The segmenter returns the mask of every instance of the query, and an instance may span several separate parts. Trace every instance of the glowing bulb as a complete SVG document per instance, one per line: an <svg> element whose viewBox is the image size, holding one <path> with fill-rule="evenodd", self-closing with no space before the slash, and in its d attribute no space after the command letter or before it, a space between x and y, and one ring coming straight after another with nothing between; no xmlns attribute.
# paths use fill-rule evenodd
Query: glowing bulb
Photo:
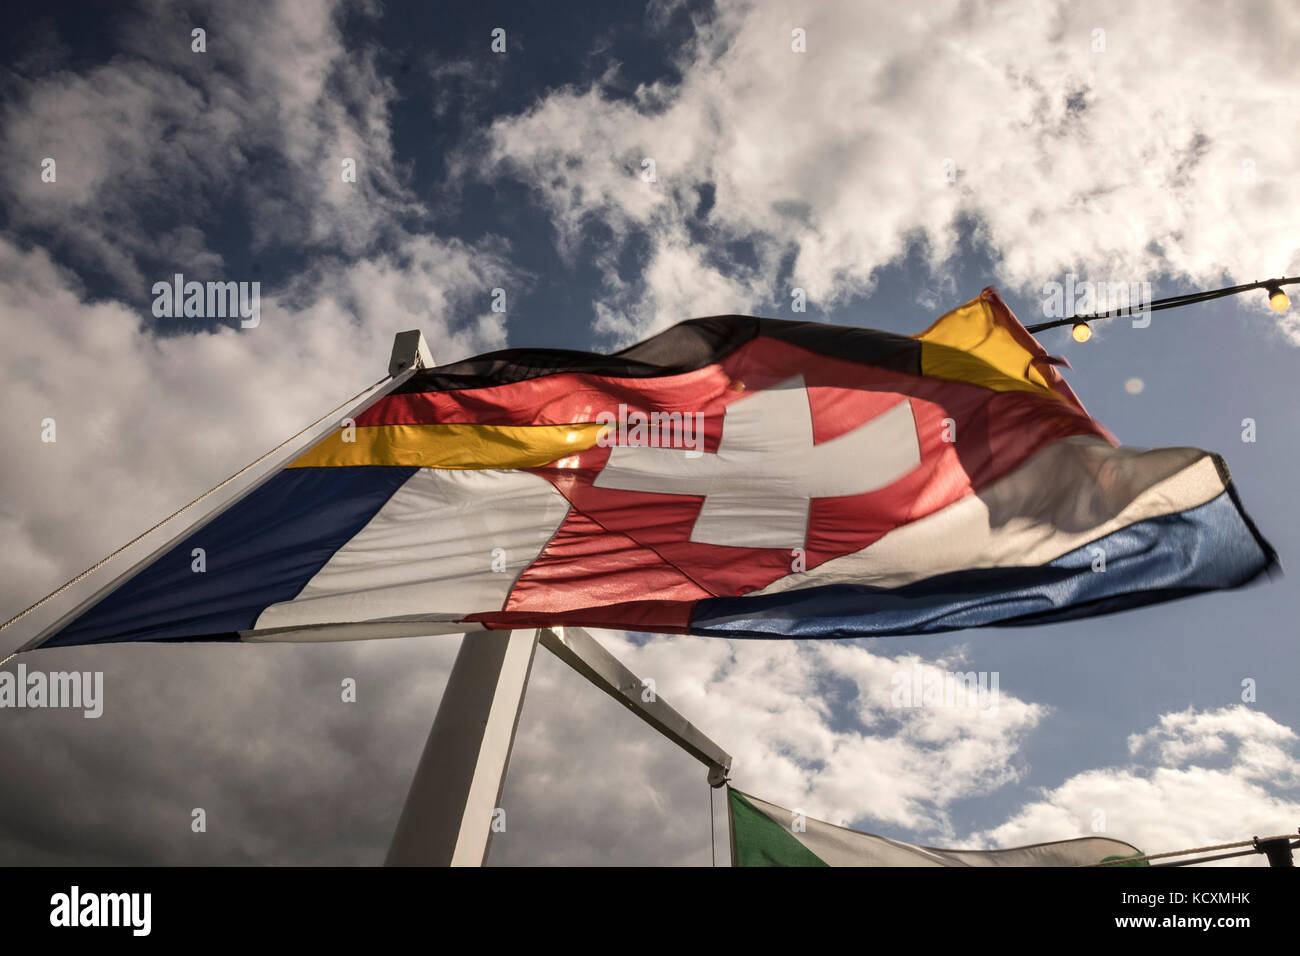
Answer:
<svg viewBox="0 0 1300 956"><path fill-rule="evenodd" d="M1091 330L1089 326L1086 322L1078 322L1073 325L1072 331L1072 335L1075 341L1081 343L1087 342L1091 336Z"/></svg>
<svg viewBox="0 0 1300 956"><path fill-rule="evenodd" d="M1283 312L1287 310L1290 304L1290 300L1286 293L1278 286L1272 286L1267 289L1269 296L1269 302L1272 309L1278 312Z"/></svg>

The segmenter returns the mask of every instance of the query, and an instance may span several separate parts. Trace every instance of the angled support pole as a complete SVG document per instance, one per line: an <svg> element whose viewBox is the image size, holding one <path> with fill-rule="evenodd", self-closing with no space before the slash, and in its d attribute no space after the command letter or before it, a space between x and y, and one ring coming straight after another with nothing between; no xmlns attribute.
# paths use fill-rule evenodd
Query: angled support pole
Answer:
<svg viewBox="0 0 1300 956"><path fill-rule="evenodd" d="M715 788L723 785L728 778L732 757L660 698L644 699L644 683L584 630L578 627L544 628L539 631L540 643L583 676L707 767L709 784Z"/></svg>

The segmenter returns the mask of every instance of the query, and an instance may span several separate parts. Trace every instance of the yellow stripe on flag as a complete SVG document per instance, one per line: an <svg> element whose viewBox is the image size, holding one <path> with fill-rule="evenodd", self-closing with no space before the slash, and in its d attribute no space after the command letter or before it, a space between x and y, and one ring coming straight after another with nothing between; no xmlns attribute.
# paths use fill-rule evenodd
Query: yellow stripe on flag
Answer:
<svg viewBox="0 0 1300 956"><path fill-rule="evenodd" d="M357 426L353 442L344 441L344 430L337 431L293 462L289 467L393 466L453 469L512 469L537 467L594 445L605 424L581 423L572 425L502 426L467 424L421 424Z"/></svg>
<svg viewBox="0 0 1300 956"><path fill-rule="evenodd" d="M924 376L969 383L1000 391L1019 390L1060 397L1050 386L1045 377L1031 362L1036 356L1017 340L1010 329L998 322L992 305L981 296L942 316L928 330L914 337L922 341L921 368Z"/></svg>

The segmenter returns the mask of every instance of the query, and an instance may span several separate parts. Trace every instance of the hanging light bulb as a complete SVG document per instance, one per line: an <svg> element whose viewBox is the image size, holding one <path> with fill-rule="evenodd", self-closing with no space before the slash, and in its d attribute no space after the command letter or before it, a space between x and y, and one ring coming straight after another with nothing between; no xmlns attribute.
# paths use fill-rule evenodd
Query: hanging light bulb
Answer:
<svg viewBox="0 0 1300 956"><path fill-rule="evenodd" d="M1265 290L1269 296L1269 304L1274 311L1283 312L1287 310L1290 304L1290 300L1286 293L1281 289L1280 285L1274 283L1266 285Z"/></svg>
<svg viewBox="0 0 1300 956"><path fill-rule="evenodd" d="M1072 335L1075 341L1081 343L1087 342L1091 336L1091 330L1089 325L1085 322L1080 321L1075 323L1072 328Z"/></svg>

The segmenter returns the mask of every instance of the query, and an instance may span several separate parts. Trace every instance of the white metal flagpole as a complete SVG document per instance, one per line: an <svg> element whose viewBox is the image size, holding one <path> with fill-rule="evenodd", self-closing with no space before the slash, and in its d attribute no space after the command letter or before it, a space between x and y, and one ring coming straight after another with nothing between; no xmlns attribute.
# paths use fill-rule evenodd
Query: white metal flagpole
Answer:
<svg viewBox="0 0 1300 956"><path fill-rule="evenodd" d="M709 784L716 788L725 784L733 758L655 694L645 694L645 684L582 628L542 628L534 633L489 631L467 634L461 645L407 797L386 860L386 865L482 865L486 858L535 648L539 642L557 657L707 767Z"/></svg>
<svg viewBox="0 0 1300 956"><path fill-rule="evenodd" d="M391 866L431 865L480 866L485 862L537 640L536 633L528 631L482 631L464 636L414 777L385 862Z"/></svg>

